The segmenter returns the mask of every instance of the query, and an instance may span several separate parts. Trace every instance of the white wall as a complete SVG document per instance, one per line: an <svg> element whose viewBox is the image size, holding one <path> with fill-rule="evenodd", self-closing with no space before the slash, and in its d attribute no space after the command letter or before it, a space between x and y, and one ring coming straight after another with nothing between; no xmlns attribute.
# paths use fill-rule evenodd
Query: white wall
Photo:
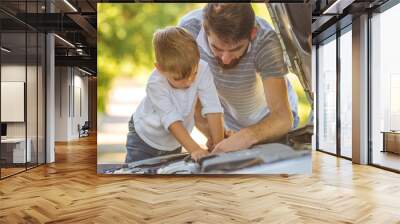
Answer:
<svg viewBox="0 0 400 224"><path fill-rule="evenodd" d="M55 141L70 141L79 138L78 128L78 124L82 126L88 119L88 78L83 76L81 72L75 68L67 67L56 67L56 89L55 100L56 132ZM80 109L82 110L80 114Z"/></svg>
<svg viewBox="0 0 400 224"><path fill-rule="evenodd" d="M24 66L20 65L2 65L1 68L1 80L4 81L18 81L25 82L25 73L26 73L25 69L26 69L24 64ZM12 123L7 123L7 137L25 137L25 123L23 122L10 122ZM1 110L7 109L5 108L1 108Z"/></svg>
<svg viewBox="0 0 400 224"><path fill-rule="evenodd" d="M56 67L55 70L55 141L68 141L68 119L69 115L68 110L68 99L69 101L68 90L70 81L70 77L68 75L68 67Z"/></svg>
<svg viewBox="0 0 400 224"><path fill-rule="evenodd" d="M26 100L22 99L22 105L17 109L9 106L7 107L3 106L1 109L3 114L4 112L13 113L22 113L22 121L14 122L7 122L7 137L12 138L24 138L25 136L29 139L32 157L32 161L35 162L37 157L40 163L44 163L45 143L44 136L45 132L44 127L45 123L44 116L44 84L43 80L44 76L41 66L27 66L19 64L3 64L1 67L1 75L2 87L3 87L4 82L23 82L26 86ZM12 94L9 92L5 92L4 87L2 90L2 99L11 97L3 94ZM24 87L19 90L19 94L24 94ZM26 121L24 116L26 111Z"/></svg>
<svg viewBox="0 0 400 224"><path fill-rule="evenodd" d="M27 83L25 79L26 72L28 72L27 102L27 122L7 122L7 137L25 137L25 126L28 125L28 136L34 132L36 136L36 127L37 119L36 108L37 106L41 107L43 105L37 105L36 84L37 81L32 78L30 74L36 74L36 67L30 66L25 67L25 65L17 65L7 64L1 66L1 82L22 82ZM10 108L1 108L1 110L7 110ZM6 97L5 95L1 98ZM24 110L24 108L21 109Z"/></svg>

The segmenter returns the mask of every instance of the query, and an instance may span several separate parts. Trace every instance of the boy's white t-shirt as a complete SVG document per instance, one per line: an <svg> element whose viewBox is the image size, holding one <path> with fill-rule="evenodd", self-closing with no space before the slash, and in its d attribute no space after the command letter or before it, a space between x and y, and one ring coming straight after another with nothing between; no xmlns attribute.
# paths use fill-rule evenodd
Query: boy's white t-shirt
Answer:
<svg viewBox="0 0 400 224"><path fill-rule="evenodd" d="M200 60L196 77L194 81L190 87L186 89L179 89L173 88L168 81L156 68L149 77L146 89L146 96L141 102L133 116L135 129L138 135L150 146L157 149L167 151L172 151L181 146L180 144L169 131L169 126L176 121L182 121L184 126L190 134L194 126L194 117L195 105L197 98L200 99L202 106L202 115L210 113L221 113L223 112L214 83L212 74L206 62Z"/></svg>

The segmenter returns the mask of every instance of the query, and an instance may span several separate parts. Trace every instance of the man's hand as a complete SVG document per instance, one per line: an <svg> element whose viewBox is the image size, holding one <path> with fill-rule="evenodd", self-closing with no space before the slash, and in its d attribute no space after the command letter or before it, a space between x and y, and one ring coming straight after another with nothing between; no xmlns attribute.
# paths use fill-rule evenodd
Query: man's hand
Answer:
<svg viewBox="0 0 400 224"><path fill-rule="evenodd" d="M211 138L207 138L206 147L207 145L208 152L212 152L213 151L215 146Z"/></svg>
<svg viewBox="0 0 400 224"><path fill-rule="evenodd" d="M256 143L256 139L254 135L252 134L250 130L246 129L243 129L238 132L235 133L226 139L225 139L215 146L214 150L212 152L213 154L226 152L233 151L250 148L252 145Z"/></svg>
<svg viewBox="0 0 400 224"><path fill-rule="evenodd" d="M192 152L191 153L191 158L196 161L197 161L201 158L208 155L209 154L208 151L202 149L198 149Z"/></svg>
<svg viewBox="0 0 400 224"><path fill-rule="evenodd" d="M213 151L215 147L214 143L211 138L212 137L208 137L207 140L206 145L208 149L209 152L212 152ZM235 132L235 131L227 129L225 129L224 132L224 138L228 138L237 132Z"/></svg>
<svg viewBox="0 0 400 224"><path fill-rule="evenodd" d="M228 138L235 134L236 132L232 130L226 129L224 131L224 138Z"/></svg>

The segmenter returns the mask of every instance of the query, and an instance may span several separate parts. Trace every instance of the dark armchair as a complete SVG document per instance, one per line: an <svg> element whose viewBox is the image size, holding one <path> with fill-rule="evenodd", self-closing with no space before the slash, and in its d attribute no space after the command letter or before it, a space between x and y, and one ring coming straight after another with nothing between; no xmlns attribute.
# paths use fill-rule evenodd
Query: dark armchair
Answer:
<svg viewBox="0 0 400 224"><path fill-rule="evenodd" d="M90 125L89 121L85 121L85 122L80 128L80 125L78 125L79 137L79 138L83 137L87 137L89 134Z"/></svg>

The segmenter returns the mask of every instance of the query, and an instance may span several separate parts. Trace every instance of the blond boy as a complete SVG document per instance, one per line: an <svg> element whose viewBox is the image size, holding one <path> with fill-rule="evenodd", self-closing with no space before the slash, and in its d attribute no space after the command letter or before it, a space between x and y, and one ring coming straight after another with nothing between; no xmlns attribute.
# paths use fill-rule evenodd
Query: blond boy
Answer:
<svg viewBox="0 0 400 224"><path fill-rule="evenodd" d="M190 153L192 158L196 160L208 154L207 150L202 148L191 138L190 134L194 126L194 118L195 104L198 98L202 105L201 113L206 119L210 128L210 136L205 136L212 139L214 146L223 139L223 110L220 104L211 72L207 64L201 60L197 44L191 35L185 29L178 27L169 27L155 32L153 40L156 60L154 69L148 80L146 91L146 96L130 119L126 146L127 150L126 161L127 163L159 156L181 152L182 145Z"/></svg>

